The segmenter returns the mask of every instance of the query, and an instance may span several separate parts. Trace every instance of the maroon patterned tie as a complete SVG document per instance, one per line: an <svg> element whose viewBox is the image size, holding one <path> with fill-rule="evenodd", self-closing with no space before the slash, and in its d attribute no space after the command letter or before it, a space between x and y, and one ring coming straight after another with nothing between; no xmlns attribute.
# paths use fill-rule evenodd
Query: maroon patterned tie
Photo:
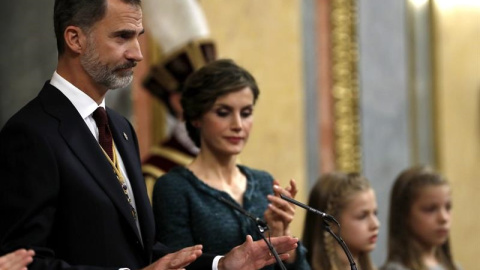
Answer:
<svg viewBox="0 0 480 270"><path fill-rule="evenodd" d="M110 158L113 162L112 140L112 137L110 129L108 124L108 120L106 112L104 108L103 107L99 107L93 112L93 117L95 121L99 131L99 143L100 145Z"/></svg>

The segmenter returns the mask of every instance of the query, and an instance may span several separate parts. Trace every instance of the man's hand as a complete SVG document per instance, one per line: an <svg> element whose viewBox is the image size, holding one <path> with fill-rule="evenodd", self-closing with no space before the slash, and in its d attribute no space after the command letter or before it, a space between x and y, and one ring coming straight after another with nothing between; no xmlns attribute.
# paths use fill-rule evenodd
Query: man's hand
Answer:
<svg viewBox="0 0 480 270"><path fill-rule="evenodd" d="M197 246L188 247L178 251L174 253L170 253L164 256L152 264L142 270L165 270L182 269L194 261L201 256L202 252L202 245L195 245Z"/></svg>
<svg viewBox="0 0 480 270"><path fill-rule="evenodd" d="M276 262L264 240L253 241L251 236L248 235L245 242L241 245L234 248L219 261L218 268L220 270L236 269L241 270L255 270ZM297 246L298 239L287 236L275 237L271 238L271 242L275 249L279 254L280 258L284 260L289 258L288 252L295 249Z"/></svg>
<svg viewBox="0 0 480 270"><path fill-rule="evenodd" d="M33 258L32 258L35 254L36 253L32 250L19 249L14 252L6 254L7 255L1 256L0 257L0 270L25 270L27 269L27 265L32 262Z"/></svg>

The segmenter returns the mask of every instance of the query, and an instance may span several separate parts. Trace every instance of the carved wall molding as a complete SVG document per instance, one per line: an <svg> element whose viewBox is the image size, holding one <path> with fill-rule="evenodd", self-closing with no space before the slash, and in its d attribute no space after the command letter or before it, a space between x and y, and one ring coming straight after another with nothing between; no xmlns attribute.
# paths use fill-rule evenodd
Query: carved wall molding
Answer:
<svg viewBox="0 0 480 270"><path fill-rule="evenodd" d="M356 20L356 8L354 0L332 0L330 18L331 22L332 70L332 85L335 145L335 163L337 170L351 172L361 172L360 122L359 124L359 97L358 74L358 60Z"/></svg>

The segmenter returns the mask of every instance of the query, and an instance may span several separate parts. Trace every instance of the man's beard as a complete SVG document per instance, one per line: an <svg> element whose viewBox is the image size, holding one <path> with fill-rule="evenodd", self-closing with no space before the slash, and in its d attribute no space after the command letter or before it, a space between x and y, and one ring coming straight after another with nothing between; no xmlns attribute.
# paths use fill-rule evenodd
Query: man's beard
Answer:
<svg viewBox="0 0 480 270"><path fill-rule="evenodd" d="M109 67L108 64L102 64L94 41L89 38L87 42L87 49L84 55L81 56L80 61L82 65L85 70L92 78L95 82L104 86L110 89L116 89L125 87L130 84L133 78L133 70L125 71L118 71L121 69L131 68L136 66L136 62L130 61L120 65L112 67Z"/></svg>

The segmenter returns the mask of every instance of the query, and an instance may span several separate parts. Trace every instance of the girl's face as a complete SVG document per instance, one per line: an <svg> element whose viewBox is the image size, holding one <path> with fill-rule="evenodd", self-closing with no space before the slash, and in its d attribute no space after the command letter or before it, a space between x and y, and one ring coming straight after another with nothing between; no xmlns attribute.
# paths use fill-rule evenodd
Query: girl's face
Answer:
<svg viewBox="0 0 480 270"><path fill-rule="evenodd" d="M352 253L356 257L359 253L372 251L375 247L377 239L380 223L377 217L377 208L376 197L373 189L368 189L368 190L355 193L352 198L341 213L339 221L341 225L341 235Z"/></svg>
<svg viewBox="0 0 480 270"><path fill-rule="evenodd" d="M419 192L411 207L408 222L411 232L416 239L427 248L442 245L448 238L451 222L451 197L449 185L431 185L423 188Z"/></svg>
<svg viewBox="0 0 480 270"><path fill-rule="evenodd" d="M204 114L200 120L192 122L194 125L200 129L201 149L209 149L211 152L224 155L235 155L240 153L246 144L253 122L254 97L252 91L248 86L240 90L226 94L217 98L212 108Z"/></svg>

